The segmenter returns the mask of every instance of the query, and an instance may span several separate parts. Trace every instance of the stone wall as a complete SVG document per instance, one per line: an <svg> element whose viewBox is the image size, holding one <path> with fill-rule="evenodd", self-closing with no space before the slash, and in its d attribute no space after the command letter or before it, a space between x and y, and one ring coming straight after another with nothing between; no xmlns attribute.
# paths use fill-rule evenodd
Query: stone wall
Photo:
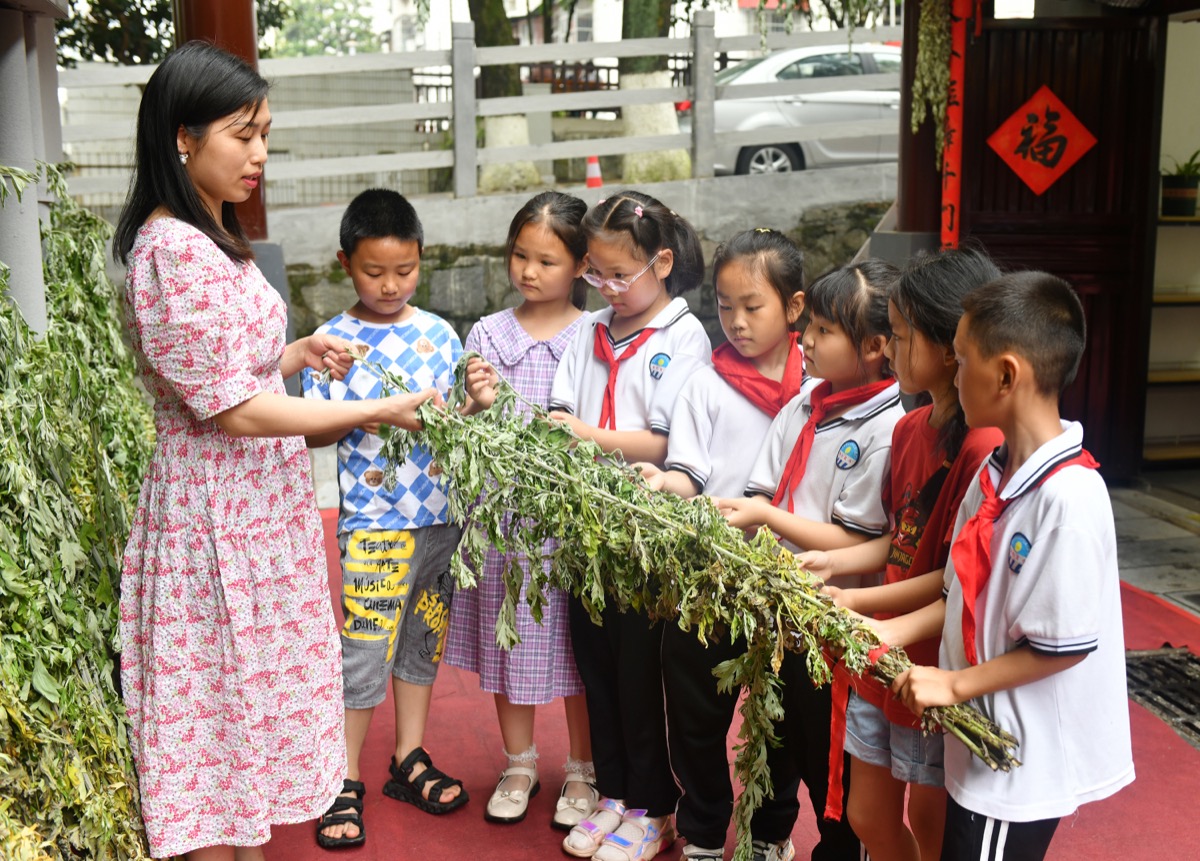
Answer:
<svg viewBox="0 0 1200 861"><path fill-rule="evenodd" d="M874 165L863 168L806 172L787 177L731 177L689 182L693 187L680 194L682 182L641 187L689 217L700 236L706 262L711 260L719 242L742 229L767 225L787 232L806 252L806 273L809 280L854 258L892 201L895 165ZM415 304L447 318L463 337L479 317L517 303L520 297L511 290L503 257L503 244L509 217L528 197L524 195L493 195L465 200L432 196L414 200L424 224L427 242ZM335 258L339 208L325 207L313 211L285 210L270 213L271 239L283 245L291 292L292 311L297 335L309 334L318 324L353 305L356 300L352 285ZM722 339L710 277L686 298L717 344ZM576 189L571 190L590 203L618 189ZM437 242L439 236L459 235L461 243ZM590 307L603 307L603 299L593 290ZM810 201L803 209L793 204L796 199Z"/></svg>

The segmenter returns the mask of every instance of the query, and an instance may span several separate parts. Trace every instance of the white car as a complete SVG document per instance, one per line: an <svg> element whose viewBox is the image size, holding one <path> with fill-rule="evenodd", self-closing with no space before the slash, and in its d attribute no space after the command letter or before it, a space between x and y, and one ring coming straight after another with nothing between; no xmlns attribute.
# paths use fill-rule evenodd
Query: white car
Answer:
<svg viewBox="0 0 1200 861"><path fill-rule="evenodd" d="M897 160L900 89L884 90L849 90L747 98L729 98L736 86L794 80L829 79L831 84L844 85L851 76L900 72L901 48L882 44L857 44L850 46L844 43L789 49L741 62L715 74L717 87L732 85L715 104L715 133L780 128L778 142L747 145L723 145L718 141L714 162L716 174L751 174L784 172L805 169ZM797 141L787 130L814 124L890 118L895 118L895 131L882 135Z"/></svg>

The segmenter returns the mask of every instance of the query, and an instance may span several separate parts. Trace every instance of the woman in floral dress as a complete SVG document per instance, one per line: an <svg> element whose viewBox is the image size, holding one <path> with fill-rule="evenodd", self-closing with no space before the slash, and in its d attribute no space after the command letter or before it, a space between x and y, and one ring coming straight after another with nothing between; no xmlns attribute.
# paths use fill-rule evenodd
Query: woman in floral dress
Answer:
<svg viewBox="0 0 1200 861"><path fill-rule="evenodd" d="M205 43L192 42L169 55L150 78L139 108L135 178L114 239L114 255L128 266L126 298L132 340L146 387L155 400L156 450L143 485L124 560L121 590L122 679L149 843L154 858L186 853L194 861L258 861L272 825L316 818L343 789L345 760L339 646L329 594L322 536L303 436L377 421L416 429L416 407L433 392L366 402L316 402L287 397L282 380L305 366L343 376L350 362L342 339L316 335L285 345L286 307L257 268L232 204L247 199L262 178L270 122L266 82L243 62Z"/></svg>

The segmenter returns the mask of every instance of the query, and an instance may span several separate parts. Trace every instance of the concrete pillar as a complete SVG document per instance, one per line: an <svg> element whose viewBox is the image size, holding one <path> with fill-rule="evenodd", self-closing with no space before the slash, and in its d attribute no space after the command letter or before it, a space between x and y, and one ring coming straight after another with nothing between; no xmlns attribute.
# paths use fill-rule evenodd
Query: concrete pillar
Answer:
<svg viewBox="0 0 1200 861"><path fill-rule="evenodd" d="M38 77L41 105L42 131L42 150L37 156L52 164L63 161L62 132L58 88L55 23L52 17L35 15L33 19L36 44L36 65L30 72Z"/></svg>
<svg viewBox="0 0 1200 861"><path fill-rule="evenodd" d="M32 121L34 157L39 161L56 164L62 161L61 121L57 90L57 73L54 19L39 15L25 15L25 49ZM39 219L49 220L49 207L55 201L45 182L40 182L37 189Z"/></svg>
<svg viewBox="0 0 1200 861"><path fill-rule="evenodd" d="M42 138L40 126L35 132L31 96L34 90L30 83L26 45L25 13L0 7L0 106L0 156L8 166L35 171L34 141ZM20 202L12 195L0 211L0 259L10 267L9 292L31 328L38 332L45 332L47 324L36 189L29 188Z"/></svg>
<svg viewBox="0 0 1200 861"><path fill-rule="evenodd" d="M474 22L452 22L452 61L454 160L454 192L456 197L462 198L475 196L477 189L476 117L474 65L475 67Z"/></svg>
<svg viewBox="0 0 1200 861"><path fill-rule="evenodd" d="M711 178L714 174L715 148L715 73L714 62L716 50L715 23L715 12L709 9L698 9L693 12L692 31L693 42L692 91L692 167L694 179Z"/></svg>
<svg viewBox="0 0 1200 861"><path fill-rule="evenodd" d="M553 141L551 111L530 112L525 115L528 131L528 141L532 144L547 144ZM540 160L533 163L543 185L553 187L555 183L553 160ZM552 85L548 83L535 83L523 82L522 87L522 94L527 96L538 95L548 95L552 93Z"/></svg>

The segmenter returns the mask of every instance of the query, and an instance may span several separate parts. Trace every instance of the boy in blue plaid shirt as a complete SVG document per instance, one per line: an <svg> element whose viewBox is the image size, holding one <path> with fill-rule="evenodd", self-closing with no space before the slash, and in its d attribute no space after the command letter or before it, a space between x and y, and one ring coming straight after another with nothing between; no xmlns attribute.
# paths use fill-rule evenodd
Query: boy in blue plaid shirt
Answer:
<svg viewBox="0 0 1200 861"><path fill-rule="evenodd" d="M383 793L435 814L450 812L469 800L461 783L436 770L422 746L433 684L441 656L454 584L448 567L459 538L459 528L448 522L448 507L429 452L415 446L398 472L396 488L386 490L378 427L361 427L340 438L309 437L310 447L337 443L340 508L338 531L343 571L342 604L346 620L341 634L348 770L343 792L318 824L317 843L326 848L361 845L365 840L359 758L374 708L385 699L388 673L393 677L397 742ZM410 202L394 191L372 188L354 198L341 221L339 261L352 280L359 302L317 329L349 340L370 360L401 376L413 391L435 388L446 397L462 347L457 334L443 319L409 304L418 284L424 231ZM380 397L382 384L369 368L357 363L342 381L323 382L310 370L303 375L304 396L315 399L358 400Z"/></svg>

